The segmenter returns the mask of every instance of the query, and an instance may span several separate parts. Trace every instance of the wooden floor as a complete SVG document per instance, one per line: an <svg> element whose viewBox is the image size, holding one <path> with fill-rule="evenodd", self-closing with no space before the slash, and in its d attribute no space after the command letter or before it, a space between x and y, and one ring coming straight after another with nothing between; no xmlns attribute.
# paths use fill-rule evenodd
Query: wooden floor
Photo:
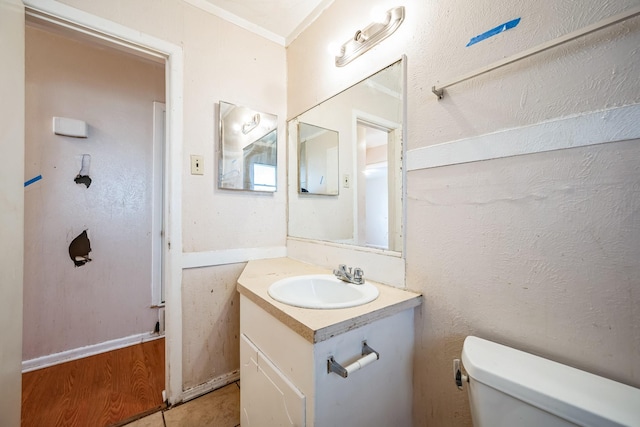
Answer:
<svg viewBox="0 0 640 427"><path fill-rule="evenodd" d="M22 377L23 382L22 399L22 427L69 426L108 426L117 425L138 415L163 408L162 391L165 387L165 347L164 338L156 340L26 373Z"/></svg>

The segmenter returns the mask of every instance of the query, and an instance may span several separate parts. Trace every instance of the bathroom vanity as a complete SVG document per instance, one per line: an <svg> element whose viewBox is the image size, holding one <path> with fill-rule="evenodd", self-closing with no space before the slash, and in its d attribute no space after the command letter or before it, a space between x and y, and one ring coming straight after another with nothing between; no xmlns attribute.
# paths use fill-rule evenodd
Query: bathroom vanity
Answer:
<svg viewBox="0 0 640 427"><path fill-rule="evenodd" d="M241 420L242 426L372 426L411 425L412 369L414 334L414 308L421 304L421 295L375 283L380 292L377 299L364 305L340 309L308 309L291 306L276 301L269 296L268 289L271 284L283 278L312 274L332 274L328 270L286 258L250 261L238 280L238 290L240 294ZM350 371L346 378L328 371L328 360L332 358L343 367L363 357L363 344L365 344L379 354L379 359L367 357L368 364L360 369Z"/></svg>

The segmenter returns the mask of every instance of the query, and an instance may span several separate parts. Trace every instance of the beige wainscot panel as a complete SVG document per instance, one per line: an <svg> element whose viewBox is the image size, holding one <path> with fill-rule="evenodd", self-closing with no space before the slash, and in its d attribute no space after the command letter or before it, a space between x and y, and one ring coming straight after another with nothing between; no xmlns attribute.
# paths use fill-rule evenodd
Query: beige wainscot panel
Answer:
<svg viewBox="0 0 640 427"><path fill-rule="evenodd" d="M212 267L188 269L183 271L183 386L185 390L200 386L205 383L214 383L222 385L237 378L239 367L239 298L235 284L245 265L245 263Z"/></svg>

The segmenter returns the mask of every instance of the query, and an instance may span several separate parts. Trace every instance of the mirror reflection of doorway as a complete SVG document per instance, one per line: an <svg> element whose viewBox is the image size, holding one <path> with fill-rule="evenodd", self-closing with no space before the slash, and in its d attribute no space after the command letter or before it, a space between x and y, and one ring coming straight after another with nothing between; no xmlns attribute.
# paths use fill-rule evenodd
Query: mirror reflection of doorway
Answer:
<svg viewBox="0 0 640 427"><path fill-rule="evenodd" d="M365 145L364 156L364 169L362 173L365 187L364 220L364 242L366 246L383 249L389 249L389 204L388 167L388 148L389 130L366 122L358 121L358 139Z"/></svg>
<svg viewBox="0 0 640 427"><path fill-rule="evenodd" d="M394 203L388 202L397 200L401 193L401 179L395 174L389 174L389 170L395 170L395 165L401 161L399 154L401 150L400 128L393 128L368 121L357 119L358 157L357 162L360 173L358 179L358 243L373 248L395 251L401 250L401 213L394 205L401 205L401 201Z"/></svg>

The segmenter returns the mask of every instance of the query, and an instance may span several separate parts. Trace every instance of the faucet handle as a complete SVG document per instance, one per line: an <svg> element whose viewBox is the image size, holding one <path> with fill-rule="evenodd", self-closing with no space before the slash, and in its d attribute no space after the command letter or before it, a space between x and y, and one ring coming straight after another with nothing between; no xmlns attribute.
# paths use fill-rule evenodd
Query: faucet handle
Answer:
<svg viewBox="0 0 640 427"><path fill-rule="evenodd" d="M355 281L363 282L364 280L364 276L363 278L364 273L362 269L360 268L355 268L353 277Z"/></svg>

